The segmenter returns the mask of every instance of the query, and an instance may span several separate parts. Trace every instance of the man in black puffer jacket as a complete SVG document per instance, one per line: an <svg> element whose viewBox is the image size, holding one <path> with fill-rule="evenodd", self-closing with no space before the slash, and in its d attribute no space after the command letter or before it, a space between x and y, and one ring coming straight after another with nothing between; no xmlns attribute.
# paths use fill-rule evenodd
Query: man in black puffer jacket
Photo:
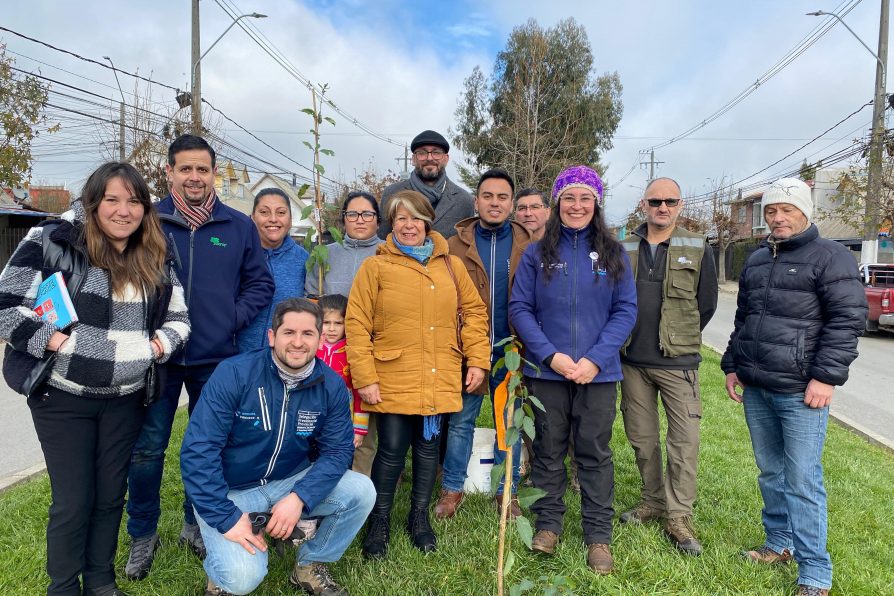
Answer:
<svg viewBox="0 0 894 596"><path fill-rule="evenodd" d="M831 559L826 549L827 527L826 493L823 484L821 458L833 389L847 380L849 364L857 357L857 341L863 330L868 310L855 259L843 245L821 238L815 225L810 223L813 207L810 188L800 179L783 178L774 183L762 198L763 214L771 235L749 258L741 275L734 330L721 363L730 399L743 404L759 473L758 481L764 503L762 515L767 540L763 546L742 554L759 563L784 563L794 558L799 564L799 594L825 596L832 584ZM745 389L743 394L736 393L736 385Z"/></svg>

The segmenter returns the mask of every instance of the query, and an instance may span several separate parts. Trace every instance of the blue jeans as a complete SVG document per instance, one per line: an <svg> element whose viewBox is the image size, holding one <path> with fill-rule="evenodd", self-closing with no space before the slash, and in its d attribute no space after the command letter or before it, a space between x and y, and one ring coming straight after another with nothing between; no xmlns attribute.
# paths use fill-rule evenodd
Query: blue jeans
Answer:
<svg viewBox="0 0 894 596"><path fill-rule="evenodd" d="M371 480L364 475L347 470L329 495L310 512L302 513L303 517L323 517L314 538L298 547L297 563L303 565L314 563L330 563L340 559L365 521L374 504L376 493ZM249 594L259 585L267 574L268 552L257 551L253 556L240 545L225 538L223 534L212 528L196 515L207 552L203 566L209 578L226 591L235 594ZM295 483L310 470L312 466L291 477L272 481L265 485L248 489L230 491L227 496L244 513L270 511L273 505L289 494Z"/></svg>
<svg viewBox="0 0 894 596"><path fill-rule="evenodd" d="M747 387L744 392L744 409L757 465L760 471L758 482L764 503L762 519L766 535L766 546L776 552L790 549L799 567L798 583L828 589L832 584L832 562L826 549L827 535L827 498L824 486L821 458L828 420L828 407L819 409L810 408L803 402L804 394L778 394L755 387Z"/></svg>
<svg viewBox="0 0 894 596"><path fill-rule="evenodd" d="M484 396L462 393L463 406L462 410L449 415L446 449L443 465L442 489L453 492L462 491L467 477L468 464L471 456L475 421L478 416ZM512 493L516 492L520 478L520 468L521 440L513 446L513 482ZM505 459L505 452L498 449L495 442L494 449L494 465L499 466ZM489 376L490 395L493 396L495 389L499 384L499 380ZM502 494L504 482L501 481L497 492Z"/></svg>
<svg viewBox="0 0 894 596"><path fill-rule="evenodd" d="M206 382L216 368L216 364L189 366L166 364L167 377L159 399L147 408L142 429L133 450L128 480L127 529L130 536L138 538L156 533L161 510L160 494L165 456L182 387L185 385L189 400L188 412L191 413ZM196 523L191 502L184 496L184 522L191 524Z"/></svg>

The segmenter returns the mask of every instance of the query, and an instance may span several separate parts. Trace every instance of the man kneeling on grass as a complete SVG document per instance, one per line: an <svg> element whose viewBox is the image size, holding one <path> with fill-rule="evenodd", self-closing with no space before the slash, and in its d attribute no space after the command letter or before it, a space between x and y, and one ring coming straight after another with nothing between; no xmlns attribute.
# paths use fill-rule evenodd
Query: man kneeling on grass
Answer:
<svg viewBox="0 0 894 596"><path fill-rule="evenodd" d="M253 531L249 513L269 513L265 530L273 539L287 539L301 519L320 518L319 526L312 538L299 547L290 583L312 594L331 596L347 594L330 576L325 564L339 560L366 519L374 503L375 491L369 478L349 470L353 455L353 433L349 395L343 380L315 357L321 337L322 313L317 305L305 299L293 298L277 304L268 334L270 347L248 352L222 362L208 381L187 428L181 452L181 470L187 494L192 501L207 550L204 566L209 579L205 595L248 594L260 584L267 572L267 545L262 534Z"/></svg>

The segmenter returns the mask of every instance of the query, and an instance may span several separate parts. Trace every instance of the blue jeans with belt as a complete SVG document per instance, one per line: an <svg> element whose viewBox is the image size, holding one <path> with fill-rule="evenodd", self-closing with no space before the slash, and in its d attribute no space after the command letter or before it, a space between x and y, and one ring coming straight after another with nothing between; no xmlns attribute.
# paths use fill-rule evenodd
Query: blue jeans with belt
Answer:
<svg viewBox="0 0 894 596"><path fill-rule="evenodd" d="M822 453L830 408L811 408L804 403L804 393L781 394L750 386L744 390L744 411L752 442L756 463L760 471L758 482L764 503L762 519L766 535L766 546L776 552L790 549L799 567L798 583L828 589L832 584L832 563L826 547L827 537L827 497L823 482Z"/></svg>

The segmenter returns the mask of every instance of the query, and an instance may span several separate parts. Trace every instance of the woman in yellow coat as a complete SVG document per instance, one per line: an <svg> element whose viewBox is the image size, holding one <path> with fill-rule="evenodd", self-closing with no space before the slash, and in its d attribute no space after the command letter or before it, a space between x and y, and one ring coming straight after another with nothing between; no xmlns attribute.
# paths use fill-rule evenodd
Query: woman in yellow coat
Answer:
<svg viewBox="0 0 894 596"><path fill-rule="evenodd" d="M415 546L426 553L436 549L436 539L429 522L428 509L437 471L441 426L440 415L461 410L463 384L469 392L485 380L490 361L487 310L459 258L449 256L447 241L430 227L435 214L427 197L415 191L402 191L392 196L386 213L393 230L376 255L364 261L357 273L350 294L346 318L347 353L353 381L368 410L377 413L379 444L371 475L378 496L369 520L362 553L369 558L385 557L390 536L390 516L395 489L410 445L413 449L411 508L406 528ZM458 334L458 301L465 322Z"/></svg>

